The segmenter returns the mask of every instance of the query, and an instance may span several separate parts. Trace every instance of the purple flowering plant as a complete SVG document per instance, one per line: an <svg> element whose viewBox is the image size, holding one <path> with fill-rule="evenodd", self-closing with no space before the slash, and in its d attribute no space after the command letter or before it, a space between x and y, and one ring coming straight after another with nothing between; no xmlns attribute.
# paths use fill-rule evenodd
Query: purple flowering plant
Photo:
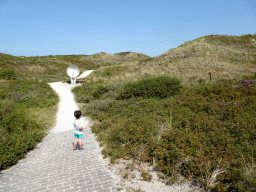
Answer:
<svg viewBox="0 0 256 192"><path fill-rule="evenodd" d="M249 87L251 87L254 82L255 81L251 80L246 79L246 80L241 81L241 83L243 86L244 87L248 87L248 94L249 92Z"/></svg>

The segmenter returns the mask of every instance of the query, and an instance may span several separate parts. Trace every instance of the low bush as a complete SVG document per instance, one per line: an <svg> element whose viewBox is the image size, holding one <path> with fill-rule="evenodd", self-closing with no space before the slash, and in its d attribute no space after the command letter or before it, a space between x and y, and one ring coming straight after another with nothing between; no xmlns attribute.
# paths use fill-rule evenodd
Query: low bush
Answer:
<svg viewBox="0 0 256 192"><path fill-rule="evenodd" d="M106 87L102 85L98 85L96 89L94 90L92 95L93 95L94 98L98 99L105 93L109 91L110 90Z"/></svg>
<svg viewBox="0 0 256 192"><path fill-rule="evenodd" d="M172 96L180 93L181 91L182 85L180 85L181 81L175 78L171 78L167 76L160 76L158 77L150 77L142 79L138 81L129 83L125 85L124 89L117 98L118 99L128 99L134 97L153 98L155 97L160 98L164 98Z"/></svg>
<svg viewBox="0 0 256 192"><path fill-rule="evenodd" d="M72 89L72 91L75 95L75 98L76 102L81 103L89 103L99 99L103 100L111 98L112 101L118 94L119 90L121 90L120 86L119 85L107 84L109 85L104 84L101 82L85 82L83 86Z"/></svg>
<svg viewBox="0 0 256 192"><path fill-rule="evenodd" d="M142 171L141 175L145 181L151 181L152 179L152 175L149 173L145 171Z"/></svg>
<svg viewBox="0 0 256 192"><path fill-rule="evenodd" d="M93 93L96 89L97 88L97 84L92 82L86 82L80 87L76 87L72 89L72 93L76 94L75 95L76 102L81 103L88 103L93 100L94 100Z"/></svg>
<svg viewBox="0 0 256 192"><path fill-rule="evenodd" d="M6 68L4 68L0 70L0 79L6 79L7 80L12 79L16 79L16 75L14 71L14 70Z"/></svg>

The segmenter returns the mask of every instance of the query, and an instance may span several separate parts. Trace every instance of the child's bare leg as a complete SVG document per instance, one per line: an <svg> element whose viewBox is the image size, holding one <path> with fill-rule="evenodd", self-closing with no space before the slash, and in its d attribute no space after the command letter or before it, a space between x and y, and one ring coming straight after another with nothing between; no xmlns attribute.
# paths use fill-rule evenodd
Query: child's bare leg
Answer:
<svg viewBox="0 0 256 192"><path fill-rule="evenodd" d="M81 150L82 148L82 138L79 138L79 144Z"/></svg>
<svg viewBox="0 0 256 192"><path fill-rule="evenodd" d="M74 142L74 149L78 148L77 147L78 138L76 138Z"/></svg>

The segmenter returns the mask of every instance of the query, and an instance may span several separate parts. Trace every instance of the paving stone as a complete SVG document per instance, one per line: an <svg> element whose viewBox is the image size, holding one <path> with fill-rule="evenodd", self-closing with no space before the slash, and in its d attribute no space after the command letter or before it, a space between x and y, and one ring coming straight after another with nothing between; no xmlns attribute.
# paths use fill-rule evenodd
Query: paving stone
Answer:
<svg viewBox="0 0 256 192"><path fill-rule="evenodd" d="M109 189L103 189L102 192L111 192L111 190Z"/></svg>
<svg viewBox="0 0 256 192"><path fill-rule="evenodd" d="M63 185L61 184L57 184L55 185L47 186L47 189L51 190L61 187L63 187Z"/></svg>
<svg viewBox="0 0 256 192"><path fill-rule="evenodd" d="M56 188L56 191L64 191L70 188L69 186L68 188L65 186L60 187Z"/></svg>
<svg viewBox="0 0 256 192"><path fill-rule="evenodd" d="M72 189L63 190L66 192L76 192L80 189L74 188L70 188Z"/></svg>
<svg viewBox="0 0 256 192"><path fill-rule="evenodd" d="M99 192L103 190L101 186L97 187L96 187L92 189L92 191L96 191Z"/></svg>
<svg viewBox="0 0 256 192"><path fill-rule="evenodd" d="M37 188L37 190L38 192L45 191L47 190L47 186L45 186L43 187Z"/></svg>

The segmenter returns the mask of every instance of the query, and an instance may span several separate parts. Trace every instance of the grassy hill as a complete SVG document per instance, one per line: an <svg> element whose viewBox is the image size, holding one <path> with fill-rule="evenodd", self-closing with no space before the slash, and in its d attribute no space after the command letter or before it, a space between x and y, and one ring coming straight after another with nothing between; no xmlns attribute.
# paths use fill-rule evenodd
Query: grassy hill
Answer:
<svg viewBox="0 0 256 192"><path fill-rule="evenodd" d="M209 72L211 72L212 77L212 81L216 82L217 80L238 78L236 79L241 79L243 75L255 73L256 55L255 50L256 46L256 42L251 39L256 39L255 35L245 35L240 37L236 36L218 35L211 35L196 39L190 42L187 42L180 46L165 53L153 58L149 58L147 62L140 62L134 65L130 68L130 72L125 75L130 76L133 80L135 76L139 78L138 74L148 74L152 75L165 74L174 75L183 79L183 84L187 86L191 86L200 79L210 82Z"/></svg>
<svg viewBox="0 0 256 192"><path fill-rule="evenodd" d="M51 82L64 80L68 80L69 78L66 71L69 65L75 65L79 67L81 73L87 70L94 70L99 68L103 66L114 65L126 61L130 61L142 59L151 57L142 54L136 53L129 53L124 57L118 54L114 55L108 54L103 52L98 54L90 55L63 55L32 57L16 57L11 55L0 53L0 69L7 68L12 69L15 71L18 80L31 79L37 79L44 82Z"/></svg>
<svg viewBox="0 0 256 192"><path fill-rule="evenodd" d="M92 128L102 146L105 157L110 157L113 164L117 158L132 159L134 163L149 162L163 173L160 177L170 182L181 181L186 179L194 181L195 185L199 185L206 190L219 191L253 191L256 187L255 143L256 133L255 111L256 91L255 85L256 73L256 43L256 34L239 36L215 35L205 36L183 44L156 57L150 57L142 54L131 52L126 52L114 54L100 53L92 55L77 55L30 57L22 58L0 53L0 71L7 68L14 70L16 75L16 80L1 80L0 92L1 102L1 113L6 115L1 120L0 134L5 140L0 146L1 153L5 154L9 150L6 146L12 146L11 150L16 155L10 156L6 155L0 159L1 169L11 166L37 143L54 123L58 98L46 83L57 81L65 81L70 80L65 71L69 65L77 65L81 72L92 69L96 70L90 76L86 77L84 85L72 90L83 114L89 116L97 122ZM18 136L30 129L33 123L42 124L38 129L43 131L34 142L28 134L22 138ZM7 130L17 122L9 120L21 113L21 108L27 116L20 119L30 119L22 126ZM29 148L26 140L34 144ZM40 114L38 118L33 118L33 114ZM7 140L11 132L13 139ZM50 119L46 126L44 119ZM28 94L28 88L33 92ZM50 103L47 107L43 103Z"/></svg>

